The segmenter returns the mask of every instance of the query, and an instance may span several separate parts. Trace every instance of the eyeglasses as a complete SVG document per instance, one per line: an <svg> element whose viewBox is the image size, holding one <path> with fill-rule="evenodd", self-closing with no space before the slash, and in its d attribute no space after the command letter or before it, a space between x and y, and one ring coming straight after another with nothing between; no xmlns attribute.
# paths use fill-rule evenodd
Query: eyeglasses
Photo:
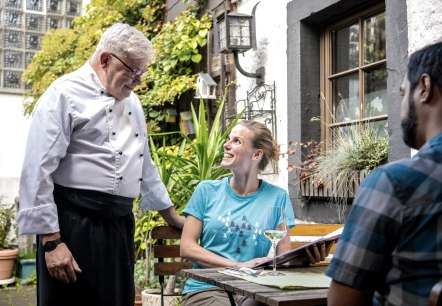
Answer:
<svg viewBox="0 0 442 306"><path fill-rule="evenodd" d="M142 71L139 69L138 68L134 70L120 59L119 57L112 53L109 54L111 55L121 62L125 67L131 71L131 73L130 77L133 79L140 77L142 77L147 74L147 71Z"/></svg>

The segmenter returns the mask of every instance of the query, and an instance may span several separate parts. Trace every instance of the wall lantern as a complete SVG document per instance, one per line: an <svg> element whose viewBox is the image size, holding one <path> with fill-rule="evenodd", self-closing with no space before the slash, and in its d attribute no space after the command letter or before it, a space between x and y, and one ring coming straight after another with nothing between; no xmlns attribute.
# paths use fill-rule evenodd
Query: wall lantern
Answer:
<svg viewBox="0 0 442 306"><path fill-rule="evenodd" d="M197 85L196 94L195 98L200 99L216 99L216 87L217 85L215 81L211 78L209 74L205 73L199 73L197 78L196 85Z"/></svg>
<svg viewBox="0 0 442 306"><path fill-rule="evenodd" d="M238 54L246 51L252 48L256 49L256 37L255 14L256 6L260 3L258 2L253 9L252 15L249 15L236 12L225 13L218 17L214 22L216 29L215 33L216 37L216 47L218 53L233 53L236 67L243 75L257 79L257 84L263 84L264 82L265 68L260 66L255 73L246 72L240 65Z"/></svg>

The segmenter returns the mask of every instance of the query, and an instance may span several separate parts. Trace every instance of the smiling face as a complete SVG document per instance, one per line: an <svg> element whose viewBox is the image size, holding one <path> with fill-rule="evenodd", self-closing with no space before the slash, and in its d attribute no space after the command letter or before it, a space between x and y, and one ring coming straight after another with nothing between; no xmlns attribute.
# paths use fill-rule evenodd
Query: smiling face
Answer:
<svg viewBox="0 0 442 306"><path fill-rule="evenodd" d="M261 149L254 148L252 140L253 142L254 133L249 129L240 125L236 125L232 130L224 146L224 156L221 163L221 166L231 170L235 173L239 173L244 174L249 172L254 169L257 170L263 153Z"/></svg>
<svg viewBox="0 0 442 306"><path fill-rule="evenodd" d="M121 100L129 96L135 87L141 84L141 76L134 78L131 77L133 71L128 70L130 66L132 70L140 69L138 70L144 71L147 66L147 58L138 60L125 59L125 63L128 67L127 67L119 60L107 52L103 52L101 55L102 66L105 73L104 78L102 81L107 91L118 100Z"/></svg>

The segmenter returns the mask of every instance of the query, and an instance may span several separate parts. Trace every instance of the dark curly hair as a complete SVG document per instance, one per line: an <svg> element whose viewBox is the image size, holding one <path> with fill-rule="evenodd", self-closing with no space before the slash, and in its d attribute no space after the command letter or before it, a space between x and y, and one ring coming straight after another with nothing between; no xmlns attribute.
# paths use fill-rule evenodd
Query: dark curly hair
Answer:
<svg viewBox="0 0 442 306"><path fill-rule="evenodd" d="M427 46L413 53L410 57L408 64L408 69L407 73L408 79L410 83L410 92L413 92L416 87L419 80L422 74L428 74L433 82L435 82L440 89L442 89L442 41L434 44Z"/></svg>

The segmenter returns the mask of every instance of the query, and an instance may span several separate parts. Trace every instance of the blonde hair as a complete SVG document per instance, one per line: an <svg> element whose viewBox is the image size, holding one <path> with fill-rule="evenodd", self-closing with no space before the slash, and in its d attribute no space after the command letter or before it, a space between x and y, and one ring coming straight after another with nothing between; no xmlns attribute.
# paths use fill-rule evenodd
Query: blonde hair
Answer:
<svg viewBox="0 0 442 306"><path fill-rule="evenodd" d="M147 37L140 31L134 27L124 23L115 23L104 32L96 48L95 54L105 51L115 54L124 58L128 58L136 60L147 58L148 60L148 64L152 62L155 54L153 45Z"/></svg>
<svg viewBox="0 0 442 306"><path fill-rule="evenodd" d="M279 160L280 150L280 146L277 142L273 137L270 131L267 126L257 121L241 120L237 124L245 127L252 131L254 135L253 136L252 143L255 148L263 150L263 157L260 162L258 167L261 171L265 169L269 162L275 163Z"/></svg>

